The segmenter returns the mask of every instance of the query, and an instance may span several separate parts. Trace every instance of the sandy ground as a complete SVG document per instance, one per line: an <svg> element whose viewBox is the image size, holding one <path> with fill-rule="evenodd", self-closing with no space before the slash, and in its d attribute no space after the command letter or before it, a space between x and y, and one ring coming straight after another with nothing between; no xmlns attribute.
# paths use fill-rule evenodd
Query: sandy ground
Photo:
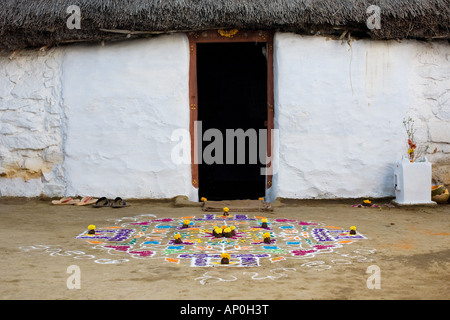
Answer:
<svg viewBox="0 0 450 320"><path fill-rule="evenodd" d="M200 268L183 263L177 264L156 260L130 258L125 252L119 252L113 257L104 250L95 249L91 244L75 238L91 224L102 226L110 225L115 220L145 214L153 214L161 218L167 217L200 216L204 213L199 207L176 207L171 201L130 201L131 207L117 209L51 205L49 200L33 199L0 198L0 296L2 300L17 299L190 299L196 300L219 299L223 300L260 299L450 299L450 205L440 205L436 207L385 207L386 201L374 201L382 208L354 208L355 201L283 201L284 205L265 215L270 219L287 218L315 221L338 227L347 228L353 225L368 238L348 245L335 252L318 255L303 260L291 259L274 263L264 260L259 267L246 268L218 267ZM73 272L68 272L68 266L77 265L80 271L80 289L69 289L66 282ZM368 279L375 274L372 265L380 271L380 288L368 288ZM117 260L128 258L121 263L101 264L94 261L109 261L113 258Z"/></svg>

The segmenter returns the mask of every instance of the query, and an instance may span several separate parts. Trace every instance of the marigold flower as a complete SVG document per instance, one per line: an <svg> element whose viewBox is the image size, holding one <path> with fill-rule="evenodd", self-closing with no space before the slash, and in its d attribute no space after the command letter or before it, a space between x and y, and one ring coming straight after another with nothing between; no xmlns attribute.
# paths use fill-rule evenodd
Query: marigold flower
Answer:
<svg viewBox="0 0 450 320"><path fill-rule="evenodd" d="M185 225L189 225L190 223L190 221L188 220L184 220L183 223Z"/></svg>
<svg viewBox="0 0 450 320"><path fill-rule="evenodd" d="M264 199L264 197L259 197L259 199L257 199L263 201Z"/></svg>
<svg viewBox="0 0 450 320"><path fill-rule="evenodd" d="M225 212L229 212L229 208L228 207L224 207L223 210Z"/></svg>
<svg viewBox="0 0 450 320"><path fill-rule="evenodd" d="M230 254L226 253L222 253L221 256L221 258L225 258L230 259Z"/></svg>
<svg viewBox="0 0 450 320"><path fill-rule="evenodd" d="M89 225L88 228L88 235L94 235L95 233L95 227L96 229L95 225Z"/></svg>
<svg viewBox="0 0 450 320"><path fill-rule="evenodd" d="M356 230L356 226L352 226L351 225L350 230Z"/></svg>
<svg viewBox="0 0 450 320"><path fill-rule="evenodd" d="M267 232L263 234L263 238L267 238L270 237L270 233L268 232Z"/></svg>
<svg viewBox="0 0 450 320"><path fill-rule="evenodd" d="M201 197L201 199L199 199L203 202L206 202L207 200L207 198L205 197Z"/></svg>
<svg viewBox="0 0 450 320"><path fill-rule="evenodd" d="M369 200L363 200L364 203L369 204L372 202Z"/></svg>
<svg viewBox="0 0 450 320"><path fill-rule="evenodd" d="M262 223L266 223L269 221L265 218L261 220Z"/></svg>
<svg viewBox="0 0 450 320"><path fill-rule="evenodd" d="M174 235L174 239L178 239L181 238L181 235L178 233Z"/></svg>
<svg viewBox="0 0 450 320"><path fill-rule="evenodd" d="M231 228L229 227L225 228L223 231L225 232L223 233L227 233L231 232Z"/></svg>

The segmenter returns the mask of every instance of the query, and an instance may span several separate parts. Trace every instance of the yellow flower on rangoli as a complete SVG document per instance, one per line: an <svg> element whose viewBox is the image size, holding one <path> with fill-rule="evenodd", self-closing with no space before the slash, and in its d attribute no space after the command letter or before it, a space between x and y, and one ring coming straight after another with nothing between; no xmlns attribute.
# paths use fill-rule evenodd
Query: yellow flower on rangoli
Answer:
<svg viewBox="0 0 450 320"><path fill-rule="evenodd" d="M221 256L221 258L225 258L230 259L230 254L226 253L222 253Z"/></svg>

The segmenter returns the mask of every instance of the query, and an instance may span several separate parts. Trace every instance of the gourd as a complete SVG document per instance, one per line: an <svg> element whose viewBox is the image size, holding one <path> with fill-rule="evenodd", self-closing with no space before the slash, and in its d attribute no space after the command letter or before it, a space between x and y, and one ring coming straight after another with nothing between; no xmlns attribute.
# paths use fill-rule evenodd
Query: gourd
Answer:
<svg viewBox="0 0 450 320"><path fill-rule="evenodd" d="M443 204L447 202L449 198L450 195L448 189L445 189L444 192L443 192L440 194L432 197L432 200L438 203Z"/></svg>
<svg viewBox="0 0 450 320"><path fill-rule="evenodd" d="M446 190L444 186L445 185L435 185L437 186L432 186L431 189L431 195L432 197L438 195L439 195L445 191Z"/></svg>

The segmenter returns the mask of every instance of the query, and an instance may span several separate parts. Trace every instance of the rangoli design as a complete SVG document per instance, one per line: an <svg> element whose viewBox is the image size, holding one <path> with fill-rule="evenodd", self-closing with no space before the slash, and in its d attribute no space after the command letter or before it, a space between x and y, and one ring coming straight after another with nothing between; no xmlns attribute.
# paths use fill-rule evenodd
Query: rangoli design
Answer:
<svg viewBox="0 0 450 320"><path fill-rule="evenodd" d="M361 233L319 223L292 219L269 218L260 216L251 216L244 214L238 214L225 216L220 214L205 214L201 217L191 216L179 218L160 218L150 214L118 219L113 226L95 228L91 226L75 238L87 241L97 249L107 250L109 254L128 256L141 259L158 259L167 263L185 264L195 267L210 267L214 266L237 267L255 267L260 266L262 260L266 259L272 263L293 259L303 259L310 258L318 254L329 253L353 242L367 238ZM227 258L227 264L221 264L224 254Z"/></svg>

